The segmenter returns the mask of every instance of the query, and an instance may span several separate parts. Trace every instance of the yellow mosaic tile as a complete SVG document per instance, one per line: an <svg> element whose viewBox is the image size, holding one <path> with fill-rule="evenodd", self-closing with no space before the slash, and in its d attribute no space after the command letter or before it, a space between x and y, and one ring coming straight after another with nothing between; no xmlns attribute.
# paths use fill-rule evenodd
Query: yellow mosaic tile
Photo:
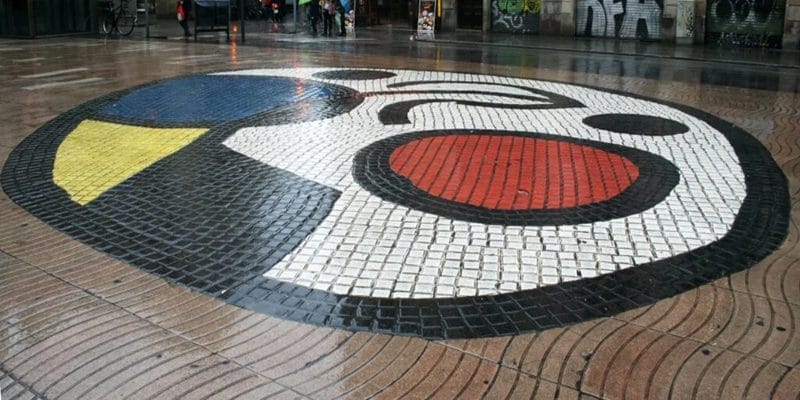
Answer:
<svg viewBox="0 0 800 400"><path fill-rule="evenodd" d="M87 120L82 122L66 137L57 150L53 172L54 182L68 193L75 202L84 206L108 190L143 170L156 162L186 146L208 130L204 128L150 128Z"/></svg>

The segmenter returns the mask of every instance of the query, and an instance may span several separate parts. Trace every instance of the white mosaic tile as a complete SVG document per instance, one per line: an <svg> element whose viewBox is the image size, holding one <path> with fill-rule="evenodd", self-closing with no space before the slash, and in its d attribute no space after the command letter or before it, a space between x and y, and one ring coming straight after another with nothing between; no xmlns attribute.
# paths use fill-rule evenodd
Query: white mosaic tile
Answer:
<svg viewBox="0 0 800 400"><path fill-rule="evenodd" d="M744 177L731 146L723 136L701 120L661 104L565 84L511 78L438 72L394 71L398 76L378 81L329 81L362 92L389 92L409 89L388 87L397 82L445 80L474 83L422 84L413 86L417 91L461 91L465 93L387 94L366 97L363 103L347 114L312 122L240 129L224 142L229 148L254 159L341 191L341 196L326 219L303 243L264 275L271 278L313 287L325 287L337 294L393 298L433 298L506 293L595 276L673 256L708 244L728 233L744 197ZM680 182L663 201L642 213L608 221L562 226L501 226L459 221L410 209L379 198L357 184L351 174L354 153L373 142L396 135L431 129L481 129L544 133L564 137L600 141L650 152L669 160L680 172ZM379 122L378 112L388 104L407 100L430 99L455 99L522 104L528 100L508 98L506 94L530 94L525 91L491 84L501 83L550 91L582 102L586 108L524 110L461 105L453 102L430 103L410 109L410 124L385 126ZM607 113L630 113L659 116L681 122L691 129L683 135L648 137L607 132L583 124L584 117ZM231 72L227 74L288 76L315 80L313 74L327 69L282 69ZM493 93L485 96L466 93L477 90Z"/></svg>

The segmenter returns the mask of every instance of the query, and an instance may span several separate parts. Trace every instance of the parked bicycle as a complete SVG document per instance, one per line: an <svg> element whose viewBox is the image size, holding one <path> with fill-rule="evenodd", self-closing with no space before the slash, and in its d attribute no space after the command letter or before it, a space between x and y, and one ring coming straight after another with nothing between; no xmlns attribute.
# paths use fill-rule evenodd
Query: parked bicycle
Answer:
<svg viewBox="0 0 800 400"><path fill-rule="evenodd" d="M261 0L252 0L245 4L245 15L248 20L257 20L264 19L267 15L266 11L262 5Z"/></svg>
<svg viewBox="0 0 800 400"><path fill-rule="evenodd" d="M116 33L127 36L131 34L136 24L137 18L136 12L131 10L128 4L128 0L120 0L119 5L114 6L114 0L106 0L104 7L104 14L101 21L101 28L103 33L107 35L112 33Z"/></svg>

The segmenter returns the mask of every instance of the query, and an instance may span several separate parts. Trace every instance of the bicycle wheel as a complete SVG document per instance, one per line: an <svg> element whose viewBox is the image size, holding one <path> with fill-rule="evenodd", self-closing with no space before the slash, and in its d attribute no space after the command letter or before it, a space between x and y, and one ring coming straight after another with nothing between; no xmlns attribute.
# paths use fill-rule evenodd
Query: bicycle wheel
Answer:
<svg viewBox="0 0 800 400"><path fill-rule="evenodd" d="M113 23L112 16L103 16L101 23L100 24L101 32L106 35L107 35L112 32L113 27Z"/></svg>
<svg viewBox="0 0 800 400"><path fill-rule="evenodd" d="M135 26L136 22L136 14L132 15L123 8L118 15L117 20L117 29L120 34L124 36L127 36L131 34Z"/></svg>

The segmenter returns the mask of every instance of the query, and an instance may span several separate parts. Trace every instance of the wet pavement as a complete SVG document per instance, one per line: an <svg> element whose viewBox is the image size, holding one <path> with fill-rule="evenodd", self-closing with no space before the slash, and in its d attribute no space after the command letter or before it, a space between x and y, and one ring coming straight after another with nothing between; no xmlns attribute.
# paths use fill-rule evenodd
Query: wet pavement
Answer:
<svg viewBox="0 0 800 400"><path fill-rule="evenodd" d="M195 41L79 38L0 41L1 194L0 199L0 390L5 398L335 398L508 398L797 398L800 394L800 337L795 329L800 300L796 213L798 195L798 73L790 52L732 63L695 49L686 58L665 48L618 55L561 41L556 48L462 44L468 34L435 42L409 40L407 31L374 30L346 39L266 33L228 44L216 33Z"/></svg>
<svg viewBox="0 0 800 400"><path fill-rule="evenodd" d="M433 37L419 38L405 27L391 24L361 29L345 38L313 36L303 24L296 30L291 22L276 24L259 21L245 21L245 44L274 49L308 49L346 51L351 54L402 55L446 61L460 61L531 68L570 70L576 72L625 76L771 90L800 91L800 51L788 49L784 50L710 47L625 40L555 37L463 31L437 34ZM149 29L152 38L184 41L179 25L170 20L159 20ZM197 41L209 43L227 43L226 32L199 32ZM236 22L231 29L231 40L241 43L240 25ZM146 31L143 27L134 32L134 37L145 38Z"/></svg>

